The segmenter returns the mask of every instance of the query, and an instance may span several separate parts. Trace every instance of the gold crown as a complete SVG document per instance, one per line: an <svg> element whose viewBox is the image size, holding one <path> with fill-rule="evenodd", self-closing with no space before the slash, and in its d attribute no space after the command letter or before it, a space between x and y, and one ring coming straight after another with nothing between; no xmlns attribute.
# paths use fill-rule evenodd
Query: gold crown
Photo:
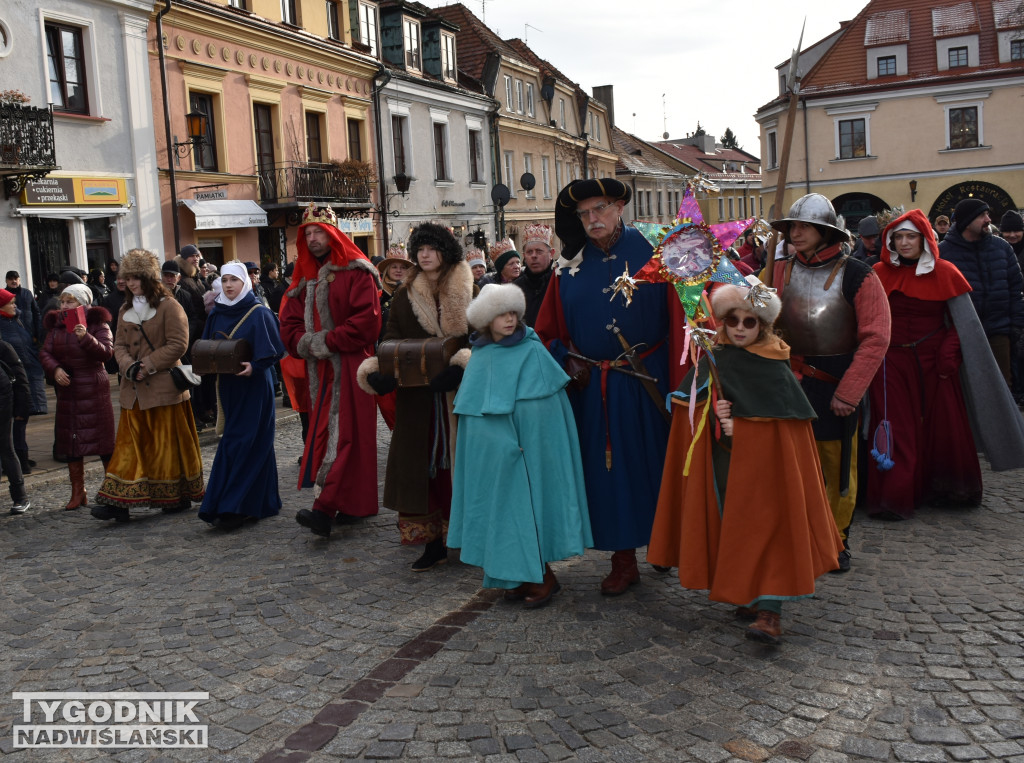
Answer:
<svg viewBox="0 0 1024 763"><path fill-rule="evenodd" d="M404 245L397 243L391 245L386 252L386 258L410 259L405 249Z"/></svg>
<svg viewBox="0 0 1024 763"><path fill-rule="evenodd" d="M550 227L542 224L530 224L525 227L523 242L524 247L531 242L540 242L550 247L550 244L553 230Z"/></svg>
<svg viewBox="0 0 1024 763"><path fill-rule="evenodd" d="M511 239L506 238L495 242L490 248L489 253L492 261L504 253L511 250L515 250L515 244Z"/></svg>
<svg viewBox="0 0 1024 763"><path fill-rule="evenodd" d="M329 207L317 207L315 203L311 202L303 214L300 227L313 223L317 223L337 227L337 217L334 211Z"/></svg>

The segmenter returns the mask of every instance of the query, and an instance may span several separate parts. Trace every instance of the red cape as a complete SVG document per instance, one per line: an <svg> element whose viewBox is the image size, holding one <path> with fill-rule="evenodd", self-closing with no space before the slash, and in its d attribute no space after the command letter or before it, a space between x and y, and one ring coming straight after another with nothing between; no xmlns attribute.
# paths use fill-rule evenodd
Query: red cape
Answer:
<svg viewBox="0 0 1024 763"><path fill-rule="evenodd" d="M883 286L887 297L896 290L907 296L924 301L945 301L972 290L968 282L953 264L940 259L938 241L927 218L921 210L913 209L888 224L882 234L882 248L881 259L873 267ZM917 276L917 267L892 264L893 253L888 246L891 231L904 221L911 221L923 236L925 249L934 255L934 270Z"/></svg>

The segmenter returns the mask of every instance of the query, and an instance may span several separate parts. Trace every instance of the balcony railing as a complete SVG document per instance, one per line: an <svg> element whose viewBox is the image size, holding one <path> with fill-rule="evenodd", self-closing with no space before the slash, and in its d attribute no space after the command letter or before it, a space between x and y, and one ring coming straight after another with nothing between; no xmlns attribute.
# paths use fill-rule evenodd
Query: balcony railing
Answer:
<svg viewBox="0 0 1024 763"><path fill-rule="evenodd" d="M298 162L277 163L273 168L257 168L260 188L260 201L264 204L306 203L312 201L348 205L354 208L369 208L371 204L371 184L366 178L357 178L341 170L338 165L328 163Z"/></svg>
<svg viewBox="0 0 1024 763"><path fill-rule="evenodd" d="M0 103L0 175L5 177L5 190L9 196L19 192L28 180L40 177L59 168L56 164L52 110L18 103Z"/></svg>

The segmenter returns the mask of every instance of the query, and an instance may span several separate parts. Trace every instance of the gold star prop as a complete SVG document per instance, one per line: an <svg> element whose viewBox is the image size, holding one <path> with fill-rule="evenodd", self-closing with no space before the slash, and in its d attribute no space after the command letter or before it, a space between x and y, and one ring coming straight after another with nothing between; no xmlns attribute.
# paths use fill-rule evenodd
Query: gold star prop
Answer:
<svg viewBox="0 0 1024 763"><path fill-rule="evenodd" d="M627 261L623 274L617 277L613 283L612 295L609 301L613 301L616 295L621 294L625 298L626 306L630 307L634 292L638 285L636 280L630 275L628 263Z"/></svg>

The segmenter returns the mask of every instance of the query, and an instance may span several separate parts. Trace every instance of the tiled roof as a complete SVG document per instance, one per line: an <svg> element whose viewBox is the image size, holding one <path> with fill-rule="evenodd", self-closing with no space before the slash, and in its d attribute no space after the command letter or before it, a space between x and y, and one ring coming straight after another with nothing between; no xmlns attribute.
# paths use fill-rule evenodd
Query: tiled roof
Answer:
<svg viewBox="0 0 1024 763"><path fill-rule="evenodd" d="M508 45L461 3L433 8L434 14L460 27L460 31L456 34L458 67L475 79L482 81L485 65L489 54L494 53L512 58L519 58L516 51Z"/></svg>
<svg viewBox="0 0 1024 763"><path fill-rule="evenodd" d="M866 46L886 45L909 40L910 34L909 13L905 8L892 11L887 11L874 14L867 18L864 42Z"/></svg>
<svg viewBox="0 0 1024 763"><path fill-rule="evenodd" d="M994 0L993 5L993 11L995 22L995 27L1000 30L1024 27L1024 5L1018 0Z"/></svg>
<svg viewBox="0 0 1024 763"><path fill-rule="evenodd" d="M655 142L651 144L697 170L709 173L722 173L722 162L733 162L737 164L752 164L759 165L759 159L745 151L732 149L716 149L715 154L706 154L700 147L686 144L680 142L668 140ZM742 175L749 178L756 173L745 173L734 172L725 174L734 175Z"/></svg>
<svg viewBox="0 0 1024 763"><path fill-rule="evenodd" d="M979 32L979 27L977 10L974 2L967 1L951 6L932 8L932 30L935 37L951 36Z"/></svg>
<svg viewBox="0 0 1024 763"><path fill-rule="evenodd" d="M612 127L612 146L617 155L617 173L620 169L625 173L641 175L666 174L679 175L679 171L670 165L659 156L659 151L646 142L616 127Z"/></svg>
<svg viewBox="0 0 1024 763"><path fill-rule="evenodd" d="M977 0L973 2L955 2L936 7L934 0L871 0L852 21L841 30L835 43L806 74L801 83L801 94L805 96L821 95L853 91L864 92L961 79L966 75L1019 75L1024 73L1024 61L999 63L995 21L1010 25L1015 10L1019 9L1020 0L1011 0L1006 3L990 0ZM901 11L909 17L909 38L906 42L908 74L868 79L866 42L869 38L869 24L873 34L881 34L883 29L892 29L890 22ZM978 34L979 66L940 71L937 66L936 35Z"/></svg>

